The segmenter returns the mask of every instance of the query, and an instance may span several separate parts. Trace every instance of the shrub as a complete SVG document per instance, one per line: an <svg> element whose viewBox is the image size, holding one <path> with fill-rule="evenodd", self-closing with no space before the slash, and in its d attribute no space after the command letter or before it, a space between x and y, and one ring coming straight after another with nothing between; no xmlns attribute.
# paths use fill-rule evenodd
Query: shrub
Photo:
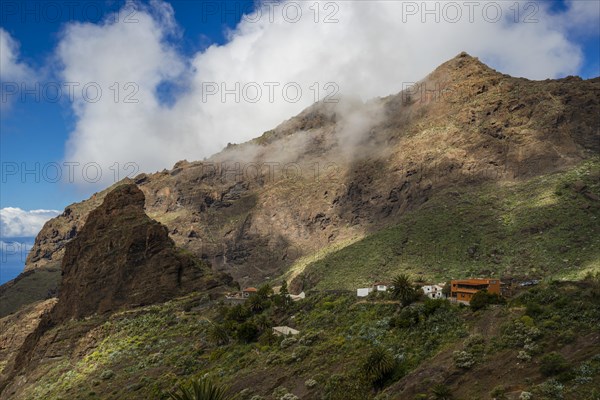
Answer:
<svg viewBox="0 0 600 400"><path fill-rule="evenodd" d="M432 389L432 394L434 399L437 400L449 400L453 399L453 396L450 389L445 385L441 383L437 383L439 384L434 385Z"/></svg>
<svg viewBox="0 0 600 400"><path fill-rule="evenodd" d="M312 388L316 386L317 385L317 381L314 379L309 379L305 381L305 386L308 388Z"/></svg>
<svg viewBox="0 0 600 400"><path fill-rule="evenodd" d="M567 371L571 368L562 355L555 352L553 352L543 356L540 361L540 372L545 376L553 376L558 375Z"/></svg>
<svg viewBox="0 0 600 400"><path fill-rule="evenodd" d="M453 356L456 367L464 369L468 369L472 367L475 363L476 361L472 353L465 351L454 351Z"/></svg>
<svg viewBox="0 0 600 400"><path fill-rule="evenodd" d="M111 370L105 370L100 374L100 378L104 380L107 380L112 378L116 374Z"/></svg>
<svg viewBox="0 0 600 400"><path fill-rule="evenodd" d="M438 309L449 308L450 304L448 300L444 299L434 299L426 298L424 305L423 311L425 315L426 316L428 317L436 312Z"/></svg>
<svg viewBox="0 0 600 400"><path fill-rule="evenodd" d="M506 389L504 386L500 385L494 388L490 393L490 395L493 399L498 400L502 400L506 399Z"/></svg>
<svg viewBox="0 0 600 400"><path fill-rule="evenodd" d="M533 397L532 393L524 391L520 393L519 400L531 400Z"/></svg>
<svg viewBox="0 0 600 400"><path fill-rule="evenodd" d="M470 307L475 311L486 307L491 304L504 304L505 300L499 295L494 293L490 293L485 290L482 290L474 294L470 302Z"/></svg>
<svg viewBox="0 0 600 400"><path fill-rule="evenodd" d="M237 338L242 342L249 343L255 340L259 332L258 328L251 322L244 322L238 327L237 332Z"/></svg>
<svg viewBox="0 0 600 400"><path fill-rule="evenodd" d="M238 304L228 309L226 316L227 321L228 320L238 322L240 323L246 321L247 318L249 318L250 314L247 309L240 304Z"/></svg>
<svg viewBox="0 0 600 400"><path fill-rule="evenodd" d="M297 339L293 337L289 336L291 337L287 337L281 341L280 346L281 349L284 349L289 347L296 343L297 343Z"/></svg>

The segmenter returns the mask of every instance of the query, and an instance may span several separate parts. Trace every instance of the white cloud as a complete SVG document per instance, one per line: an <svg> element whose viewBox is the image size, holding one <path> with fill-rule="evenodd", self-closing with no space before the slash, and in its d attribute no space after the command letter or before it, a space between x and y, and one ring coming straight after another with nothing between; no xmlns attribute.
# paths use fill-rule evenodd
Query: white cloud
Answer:
<svg viewBox="0 0 600 400"><path fill-rule="evenodd" d="M4 238L23 237L32 237L36 236L43 226L46 221L60 214L60 212L55 210L32 210L28 211L12 207L8 207L0 209L0 237Z"/></svg>
<svg viewBox="0 0 600 400"><path fill-rule="evenodd" d="M441 2L427 2L439 6L440 24L434 21L435 15L411 14L405 1L352 1L319 3L319 22L315 24L315 2L284 1L275 9L273 22L264 4L261 12L243 20L230 34L228 44L212 46L188 59L177 52L177 29L172 8L166 3L155 1L149 6L139 6L135 16L139 23L111 22L114 18L100 24L79 23L68 26L58 48L58 57L64 66L63 75L65 81L85 83L96 82L103 90L103 97L93 104L79 97L73 105L78 121L67 144L65 157L68 161L97 162L107 169L115 163L136 162L145 172L164 168L181 159L197 160L216 152L229 142L242 142L258 135L301 111L315 100L311 86L317 81L322 98L326 82L334 82L344 95L358 95L364 99L400 92L404 83L417 81L440 64L463 50L479 57L504 73L536 79L550 78L577 73L583 60L581 49L568 38L578 22L591 26L599 21L581 1L568 1L566 11L551 14L541 2L538 10L525 9L526 1L521 3L517 24L514 20L514 2L491 2L500 8L504 18L495 23L488 22L494 15L493 9L484 15L485 2L474 8L471 22L468 8L461 7L462 18L456 23L446 22L455 17ZM237 81L242 85L255 81L261 88L264 95L256 104L243 99L238 102L229 94L223 103L219 95L204 97L209 82L223 83L231 90ZM157 89L162 82L175 82L187 90L178 95L174 104L166 105L159 101ZM297 104L284 100L281 87L287 83L298 83L304 92ZM132 91L122 88L128 82L134 82L139 89L133 98L138 100L138 104L126 104L123 96ZM278 82L273 102L269 102L266 82ZM302 16L297 23L289 23L297 4L302 7ZM122 86L116 103L110 87L116 81ZM337 8L336 23L322 23ZM286 4L291 4L287 21L281 13ZM521 23L528 16L538 21L533 23ZM420 8L424 2L410 2ZM420 22L424 15L428 22Z"/></svg>
<svg viewBox="0 0 600 400"><path fill-rule="evenodd" d="M12 102L13 94L21 84L29 83L33 78L33 70L24 62L20 59L19 48L19 44L7 31L0 27L0 109L3 113L7 111ZM7 85L11 85L10 92ZM6 94L2 93L6 90Z"/></svg>
<svg viewBox="0 0 600 400"><path fill-rule="evenodd" d="M31 76L31 69L26 64L19 60L19 43L6 31L2 28L0 28L0 80L4 82L10 81L21 82L30 78Z"/></svg>

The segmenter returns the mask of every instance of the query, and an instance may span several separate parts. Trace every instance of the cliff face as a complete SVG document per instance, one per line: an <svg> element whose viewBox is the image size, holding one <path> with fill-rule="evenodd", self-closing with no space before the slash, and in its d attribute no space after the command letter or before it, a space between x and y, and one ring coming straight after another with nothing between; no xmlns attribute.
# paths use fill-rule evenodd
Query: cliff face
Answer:
<svg viewBox="0 0 600 400"><path fill-rule="evenodd" d="M217 286L219 282L211 277L208 269L192 257L181 252L170 238L166 227L148 217L143 211L145 196L134 184L125 184L116 188L106 196L101 206L90 213L84 226L75 238L67 244L62 264L63 276L59 291L59 301L54 311L54 319L63 320L71 317L80 318L96 313L104 313L117 310L122 307L143 305L161 302L193 290L199 290Z"/></svg>
<svg viewBox="0 0 600 400"><path fill-rule="evenodd" d="M322 249L395 223L405 212L417 209L440 190L492 181L526 179L564 169L600 152L599 123L600 79L584 80L574 77L557 80L533 81L507 76L491 69L475 58L462 54L437 68L421 82L401 93L366 103L348 100L335 104L317 104L258 138L240 145L233 145L204 162L178 162L172 170L140 175L132 180L146 196L145 209L149 216L167 227L169 236L179 245L212 265L213 269L229 273L242 284L253 284L282 274L298 259ZM84 202L68 207L62 215L48 222L37 238L26 267L32 271L61 261L66 243L76 237L93 205L102 201L106 190Z"/></svg>
<svg viewBox="0 0 600 400"><path fill-rule="evenodd" d="M135 184L124 184L116 187L105 196L101 205L89 213L83 226L75 238L66 244L62 264L62 277L59 289L58 300L52 299L26 309L20 313L33 322L18 323L13 327L14 335L10 330L0 336L0 346L5 341L12 350L3 356L4 346L0 347L0 354L7 360L0 370L0 389L25 369L34 369L37 363L56 354L67 356L76 349L79 339L104 319L110 313L139 306L160 303L194 291L207 292L231 281L229 276L213 273L207 265L176 247L165 226L147 216L144 211L145 196ZM70 330L68 320L93 317L88 324L77 330ZM48 333L54 326L63 327L61 337ZM14 320L12 315L0 320L0 326L10 325Z"/></svg>

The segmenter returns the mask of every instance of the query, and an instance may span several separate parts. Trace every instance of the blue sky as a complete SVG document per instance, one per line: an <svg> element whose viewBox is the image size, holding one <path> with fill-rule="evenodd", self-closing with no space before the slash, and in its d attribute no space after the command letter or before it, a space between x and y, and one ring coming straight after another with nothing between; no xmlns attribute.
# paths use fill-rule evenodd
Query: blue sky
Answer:
<svg viewBox="0 0 600 400"><path fill-rule="evenodd" d="M588 78L600 75L599 1L554 1L532 2L483 2L471 10L460 5L457 12L440 2L429 2L431 11L420 9L422 2L379 1L291 1L255 3L251 1L143 1L126 3L120 0L62 1L5 1L0 8L2 98L0 105L0 129L2 236L26 236L40 228L40 213L30 216L30 210L61 210L71 202L80 201L130 172L150 172L170 167L179 159L203 159L229 143L249 140L295 114L325 95L332 82L339 93L367 98L397 93L405 83L420 79L444 61L465 50L499 71L532 79L559 78L573 73ZM259 101L225 95L223 89L257 85L262 94ZM93 102L82 94L81 87L92 82L102 89L102 100ZM280 89L291 83L304 89L298 100L291 101ZM265 82L276 82L275 98L267 100ZM63 84L73 81L79 85L71 98ZM82 180L82 165L94 166ZM96 183L94 173L99 169L103 175ZM69 182L69 162L75 175ZM206 92L216 89L219 93L206 97ZM321 92L312 92L316 83Z"/></svg>

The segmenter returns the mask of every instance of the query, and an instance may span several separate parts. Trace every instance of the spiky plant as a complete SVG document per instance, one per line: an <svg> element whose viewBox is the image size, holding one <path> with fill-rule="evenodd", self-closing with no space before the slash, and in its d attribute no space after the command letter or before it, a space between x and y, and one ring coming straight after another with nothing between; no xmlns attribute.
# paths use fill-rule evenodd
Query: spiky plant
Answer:
<svg viewBox="0 0 600 400"><path fill-rule="evenodd" d="M234 398L227 395L227 388L223 386L214 383L208 379L202 378L186 384L179 385L177 390L168 394L172 400L234 400Z"/></svg>
<svg viewBox="0 0 600 400"><path fill-rule="evenodd" d="M209 341L216 345L226 345L229 341L229 336L226 328L219 324L211 323L208 329L207 333L207 337Z"/></svg>
<svg viewBox="0 0 600 400"><path fill-rule="evenodd" d="M435 385L434 385L432 389L432 394L434 399L437 400L449 400L453 399L453 396L450 389L445 385L443 383L439 383Z"/></svg>

